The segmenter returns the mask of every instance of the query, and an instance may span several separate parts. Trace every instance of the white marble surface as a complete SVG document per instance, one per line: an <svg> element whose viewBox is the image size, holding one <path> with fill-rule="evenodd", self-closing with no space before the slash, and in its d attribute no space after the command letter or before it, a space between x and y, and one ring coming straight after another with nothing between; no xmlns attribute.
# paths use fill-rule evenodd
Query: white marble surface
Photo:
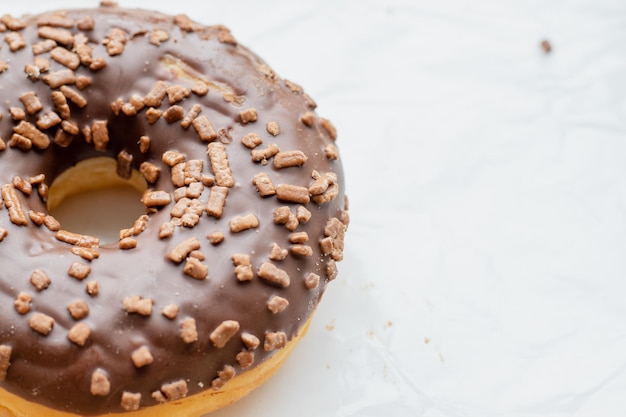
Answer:
<svg viewBox="0 0 626 417"><path fill-rule="evenodd" d="M173 13L184 12L204 23L224 23L236 37L262 56L280 75L302 84L319 105L318 111L337 125L351 203L351 224L338 280L331 284L307 338L275 378L239 403L213 416L306 417L438 417L625 416L626 412L626 122L626 2L619 0L446 0L436 1L410 0L213 1L126 1L122 5L147 7ZM3 11L15 13L98 3L84 0L47 2L25 1L2 4ZM553 43L553 52L545 55L538 44L546 37Z"/></svg>

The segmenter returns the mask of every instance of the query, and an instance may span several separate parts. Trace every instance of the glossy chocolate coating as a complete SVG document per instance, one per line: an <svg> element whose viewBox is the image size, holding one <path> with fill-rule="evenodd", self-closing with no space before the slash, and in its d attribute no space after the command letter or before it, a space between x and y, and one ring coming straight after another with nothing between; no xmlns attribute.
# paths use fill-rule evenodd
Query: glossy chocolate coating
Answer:
<svg viewBox="0 0 626 417"><path fill-rule="evenodd" d="M236 185L230 189L221 220L204 214L194 228L177 227L173 237L159 240L159 226L168 221L173 203L150 215L146 230L138 236L136 249L122 250L115 244L99 247L100 257L90 263L71 253L71 245L57 240L54 233L41 225L17 226L10 222L6 207L0 210L0 226L9 232L0 245L0 345L11 346L12 355L6 377L0 387L25 398L52 408L89 416L123 411L120 405L122 392L142 393L141 407L158 404L150 395L166 383L186 379L190 395L209 388L225 364L243 373L234 357L245 348L240 336L245 331L261 339L261 346L254 351L256 366L273 353L263 350L264 333L282 331L292 338L316 308L328 281L326 268L331 256L322 254L319 243L329 218L341 218L344 211L343 176L340 161L327 158L325 148L334 141L317 118L311 127L304 125L300 116L312 110L308 98L268 71L262 60L242 46L223 41L224 28L196 26L196 31L184 32L174 22L174 18L157 13L109 7L91 10L69 10L66 16L77 20L89 15L95 20L95 29L83 33L90 39L94 57L105 57L109 65L95 72L81 65L75 72L92 78L92 84L80 92L89 103L81 109L70 103L72 119L81 129L96 120L107 120L110 138L106 151L98 151L79 134L67 149L52 143L48 149L24 151L10 147L0 153L0 185L10 184L15 174L25 179L43 173L49 186L57 175L78 162L94 156L117 156L123 149L133 156L133 168L148 160L161 168L160 180L149 188L174 193L169 168L160 159L170 149L204 161L204 174L212 174L205 142L201 141L193 127L184 130L178 121L170 124L162 119L150 126L143 109L136 116L114 115L109 104L121 97L125 102L134 94L145 97L158 80L191 88L193 81L177 79L162 63L165 56L183 63L211 85L206 97L193 94L178 104L187 111L197 102L216 128L228 133L233 140L225 146ZM289 230L272 222L275 208L287 205L294 213L298 204L278 201L275 196L260 197L251 179L260 172L266 172L275 184L312 185L312 171L336 173L340 190L335 200L319 205L312 201L305 205L312 214L310 221L300 224L296 231L307 231L312 257L290 255L282 262L268 260L272 243L289 248ZM0 136L8 144L16 124L9 115L9 107L24 107L18 97L32 90L42 102L43 110L26 118L34 124L40 114L56 110L51 100L51 88L41 80L31 81L23 69L35 59L30 46L38 41L37 16L23 19L28 25L19 31L28 45L14 53L2 44L0 59L9 63L9 69L0 74L1 107ZM260 149L274 142L284 151L300 149L309 157L303 166L280 169L254 162L240 138L253 131L263 139ZM207 280L196 280L182 273L183 266L166 259L175 244L193 236L198 237L209 273ZM78 346L67 339L69 329L78 322L70 316L66 307L77 298L87 301L90 315L81 320L92 329L86 346ZM272 262L289 274L292 283L286 288L270 285L255 274L262 262ZM224 320L236 320L241 330L222 348L215 347L208 336ZM150 317L124 312L122 299L137 295L155 300ZM235 253L249 254L255 275L250 282L237 282L231 257ZM129 38L120 56L109 56L102 42L112 28L121 28ZM106 373L111 385L110 394L103 397L90 393L91 375L98 367ZM261 224L256 228L232 234L227 223L234 217L254 213ZM37 312L54 318L54 328L46 337L32 330L27 320ZM188 345L180 339L181 321L194 317L200 339ZM47 212L46 205L35 191L28 197L17 191L24 211ZM138 370L131 360L132 351L146 344L154 357L153 363ZM68 276L69 265L77 261L91 264L91 273L84 282ZM43 269L52 280L48 288L38 292L29 281L32 271ZM13 302L21 291L33 296L29 314L18 314ZM266 303L275 294L290 301L285 311L273 315ZM157 27L167 32L170 38L159 46L149 43L149 33ZM258 121L242 125L239 112L252 107L258 111ZM303 283L309 272L321 276L320 286L310 291ZM162 308L175 303L181 310L174 321L161 315ZM151 137L150 151L142 155L137 144L142 134ZM223 243L213 246L205 237L218 230L226 235ZM99 294L93 297L85 292L85 282L95 280L99 283ZM281 131L275 138L265 130L268 121L277 121ZM50 73L66 68L51 59ZM210 188L206 186L200 200L206 203ZM45 131L52 140L58 126ZM160 110L169 108L167 96ZM230 141L226 135L216 140ZM68 30L80 32L75 25Z"/></svg>

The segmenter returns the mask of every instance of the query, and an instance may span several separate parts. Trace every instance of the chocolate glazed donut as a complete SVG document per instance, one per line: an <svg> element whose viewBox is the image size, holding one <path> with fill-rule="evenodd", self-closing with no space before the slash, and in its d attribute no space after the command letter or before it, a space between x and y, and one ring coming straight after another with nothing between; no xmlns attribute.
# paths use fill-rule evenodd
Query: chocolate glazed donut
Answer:
<svg viewBox="0 0 626 417"><path fill-rule="evenodd" d="M224 26L205 27L182 15L173 17L153 12L121 9L109 3L98 9L60 11L21 19L5 15L1 18L0 79L0 188L0 410L16 416L123 415L199 415L238 399L273 373L306 329L328 283L336 277L348 221L343 175L333 124L315 114L315 102L296 84L280 78L265 62L237 42ZM67 195L122 180L142 191L146 214L120 233L119 242L103 245L97 238L66 229L48 212Z"/></svg>

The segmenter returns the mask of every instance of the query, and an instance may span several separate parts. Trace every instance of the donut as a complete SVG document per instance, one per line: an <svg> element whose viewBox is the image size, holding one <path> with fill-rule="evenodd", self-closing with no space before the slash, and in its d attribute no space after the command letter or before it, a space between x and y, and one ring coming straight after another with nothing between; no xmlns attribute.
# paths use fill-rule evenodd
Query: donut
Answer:
<svg viewBox="0 0 626 417"><path fill-rule="evenodd" d="M275 373L304 335L328 283L336 278L349 219L336 131L330 121L317 115L315 101L297 84L281 78L259 57L238 42L225 26L202 26L184 14L172 16L150 11L125 9L104 1L98 8L60 11L18 18L4 14L0 20L0 113L0 415L12 417L125 416L199 416L238 400ZM50 213L70 195L122 184L134 187L146 211L119 233L119 240L108 243L77 230L69 230Z"/></svg>

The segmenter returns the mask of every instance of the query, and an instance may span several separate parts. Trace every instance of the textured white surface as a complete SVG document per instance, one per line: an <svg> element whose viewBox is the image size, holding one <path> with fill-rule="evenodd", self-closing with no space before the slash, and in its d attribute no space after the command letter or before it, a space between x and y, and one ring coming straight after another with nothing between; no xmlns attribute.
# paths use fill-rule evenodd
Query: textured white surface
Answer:
<svg viewBox="0 0 626 417"><path fill-rule="evenodd" d="M621 0L481 0L403 1L399 0L225 1L127 1L121 4L187 14L204 23L224 23L238 39L263 57L280 75L300 83L319 104L318 113L331 119L337 127L351 205L351 224L338 280L331 284L309 334L276 377L241 402L212 416L309 417L357 417L626 416L626 131L626 3ZM3 12L18 13L65 6L96 5L97 1L3 2ZM553 53L545 55L539 45L544 36L553 43Z"/></svg>

